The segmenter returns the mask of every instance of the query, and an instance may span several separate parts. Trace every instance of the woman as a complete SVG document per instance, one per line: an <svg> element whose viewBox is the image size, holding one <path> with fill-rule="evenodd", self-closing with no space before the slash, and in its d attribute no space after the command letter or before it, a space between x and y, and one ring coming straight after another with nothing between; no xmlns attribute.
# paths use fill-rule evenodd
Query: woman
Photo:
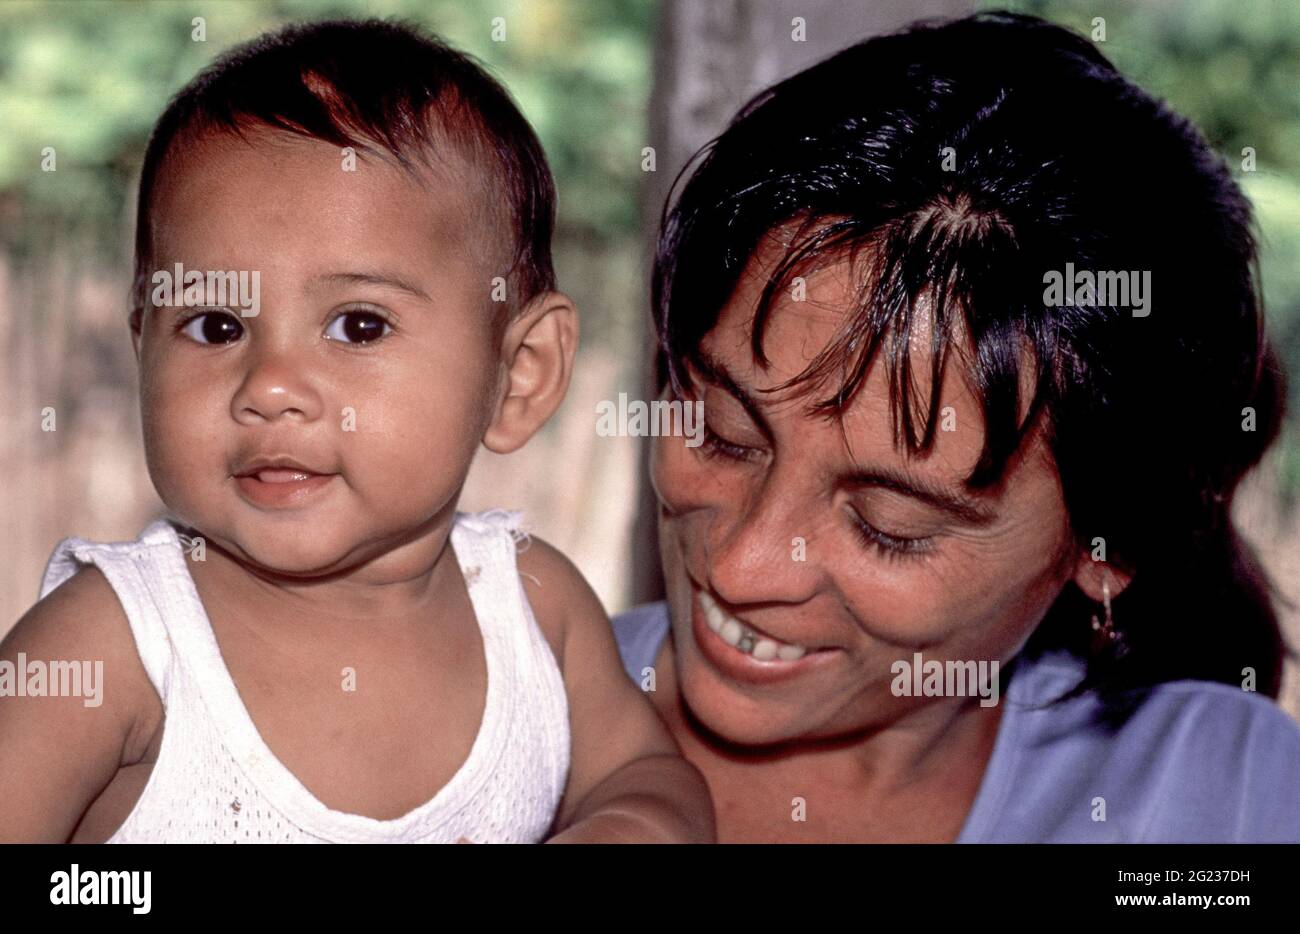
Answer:
<svg viewBox="0 0 1300 934"><path fill-rule="evenodd" d="M1124 80L1088 41L1035 18L993 14L868 40L758 95L709 148L665 220L653 279L661 384L674 398L704 402L705 443L659 437L651 460L668 600L626 613L614 623L628 674L645 688L713 792L721 841L1300 841L1300 728L1275 706L1284 650L1265 577L1228 517L1235 487L1275 437L1283 411L1284 374L1263 337L1249 206L1223 164L1191 126Z"/></svg>

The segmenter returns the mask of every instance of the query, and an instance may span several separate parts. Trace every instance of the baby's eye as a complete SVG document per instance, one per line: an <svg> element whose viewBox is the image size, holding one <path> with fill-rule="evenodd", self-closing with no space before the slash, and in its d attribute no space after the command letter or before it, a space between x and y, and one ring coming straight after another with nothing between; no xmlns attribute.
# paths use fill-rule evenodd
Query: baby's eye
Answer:
<svg viewBox="0 0 1300 934"><path fill-rule="evenodd" d="M348 311L339 315L329 325L325 335L329 339L361 344L373 342L386 336L392 329L391 325L379 314L367 311Z"/></svg>
<svg viewBox="0 0 1300 934"><path fill-rule="evenodd" d="M181 329L186 335L197 342L207 344L224 344L233 342L239 339L244 329L238 318L226 312L204 312L191 317L184 322Z"/></svg>

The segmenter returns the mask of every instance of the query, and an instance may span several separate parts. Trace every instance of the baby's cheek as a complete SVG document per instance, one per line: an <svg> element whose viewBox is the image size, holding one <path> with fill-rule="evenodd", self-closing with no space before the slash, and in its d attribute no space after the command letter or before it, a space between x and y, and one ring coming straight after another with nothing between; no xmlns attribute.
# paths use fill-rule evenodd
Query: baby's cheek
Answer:
<svg viewBox="0 0 1300 934"><path fill-rule="evenodd" d="M165 501L183 494L186 488L195 486L221 466L223 452L215 426L220 425L220 413L211 411L197 387L182 380L164 380L146 377L142 381L141 404L142 430L150 474Z"/></svg>
<svg viewBox="0 0 1300 934"><path fill-rule="evenodd" d="M437 508L463 481L479 441L475 433L472 414L454 401L425 398L379 407L372 417L369 431L346 435L347 469L356 485L390 497L399 498L420 509Z"/></svg>

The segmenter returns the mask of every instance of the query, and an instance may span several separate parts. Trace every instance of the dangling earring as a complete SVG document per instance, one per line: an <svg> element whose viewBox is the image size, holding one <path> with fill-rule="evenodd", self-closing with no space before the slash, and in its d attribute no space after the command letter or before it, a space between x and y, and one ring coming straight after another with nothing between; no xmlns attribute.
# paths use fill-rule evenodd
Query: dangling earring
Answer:
<svg viewBox="0 0 1300 934"><path fill-rule="evenodd" d="M1093 641L1093 653L1100 654L1108 649L1114 652L1116 658L1122 657L1129 650L1124 636L1115 626L1113 620L1108 577L1103 579L1103 601L1105 617L1104 623L1099 621L1095 611L1091 619L1091 627L1096 634Z"/></svg>

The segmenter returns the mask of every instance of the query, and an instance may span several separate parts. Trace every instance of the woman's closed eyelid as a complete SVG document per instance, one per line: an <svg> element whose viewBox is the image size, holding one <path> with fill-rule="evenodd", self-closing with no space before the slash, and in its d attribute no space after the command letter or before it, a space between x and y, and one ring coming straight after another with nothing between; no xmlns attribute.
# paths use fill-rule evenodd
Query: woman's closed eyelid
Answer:
<svg viewBox="0 0 1300 934"><path fill-rule="evenodd" d="M925 558L934 551L934 535L914 536L906 536L887 531L866 520L856 509L850 508L849 511L854 530L864 545L874 549L883 557L890 560Z"/></svg>
<svg viewBox="0 0 1300 934"><path fill-rule="evenodd" d="M721 454L738 461L750 461L762 455L763 449L730 441L719 434L705 422L704 427L704 436L701 450L706 456Z"/></svg>

